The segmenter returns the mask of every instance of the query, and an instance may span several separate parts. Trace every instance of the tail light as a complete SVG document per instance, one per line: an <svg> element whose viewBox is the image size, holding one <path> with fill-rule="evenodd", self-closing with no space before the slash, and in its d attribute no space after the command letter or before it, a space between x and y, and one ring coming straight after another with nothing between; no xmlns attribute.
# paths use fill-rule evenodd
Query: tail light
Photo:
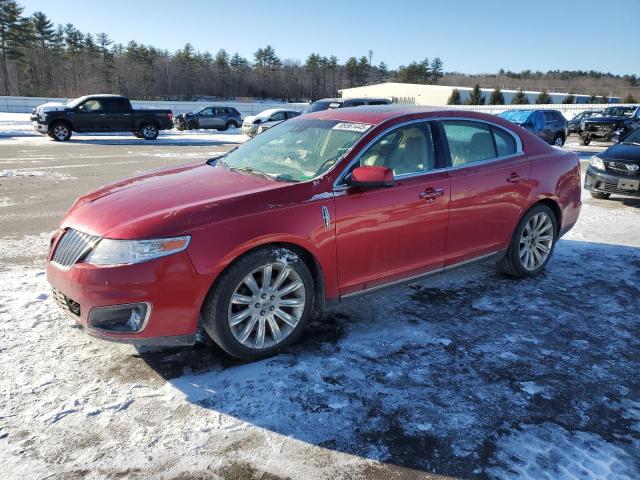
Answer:
<svg viewBox="0 0 640 480"><path fill-rule="evenodd" d="M168 116L169 121L173 121L173 114L174 113L170 112L169 111Z"/></svg>

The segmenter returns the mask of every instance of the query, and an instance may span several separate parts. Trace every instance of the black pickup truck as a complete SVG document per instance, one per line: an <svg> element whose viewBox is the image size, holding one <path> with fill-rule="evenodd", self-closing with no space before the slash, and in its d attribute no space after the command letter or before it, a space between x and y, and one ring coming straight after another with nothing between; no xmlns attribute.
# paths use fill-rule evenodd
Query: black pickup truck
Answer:
<svg viewBox="0 0 640 480"><path fill-rule="evenodd" d="M89 132L118 132L131 131L136 137L151 140L156 139L160 130L173 128L173 115L171 110L151 109L133 109L128 98L115 95L89 95L70 100L65 103L47 103L34 108L31 119L34 123L34 129L39 132L48 136L57 141L66 141L70 139L72 132L84 133Z"/></svg>
<svg viewBox="0 0 640 480"><path fill-rule="evenodd" d="M592 116L582 121L580 128L580 136L582 145L589 145L592 139L607 141L616 141L632 131L640 127L640 106L617 106L605 108L601 114Z"/></svg>

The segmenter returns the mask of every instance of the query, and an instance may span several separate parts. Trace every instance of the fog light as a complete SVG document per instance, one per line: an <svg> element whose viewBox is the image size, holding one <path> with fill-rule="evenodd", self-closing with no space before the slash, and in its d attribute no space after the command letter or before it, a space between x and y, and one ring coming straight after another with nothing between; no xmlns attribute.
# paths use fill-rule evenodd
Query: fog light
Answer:
<svg viewBox="0 0 640 480"><path fill-rule="evenodd" d="M137 303L135 304L129 304L95 308L90 312L88 322L90 327L102 330L114 332L138 332L143 329L150 312L150 305L147 303Z"/></svg>

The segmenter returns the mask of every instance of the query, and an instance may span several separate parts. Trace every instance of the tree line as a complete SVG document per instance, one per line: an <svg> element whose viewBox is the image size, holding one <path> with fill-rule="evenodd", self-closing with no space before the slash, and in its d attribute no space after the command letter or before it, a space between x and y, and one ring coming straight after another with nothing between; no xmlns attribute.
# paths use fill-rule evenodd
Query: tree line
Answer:
<svg viewBox="0 0 640 480"><path fill-rule="evenodd" d="M247 97L292 100L315 100L322 97L338 96L338 89L394 80L421 83L435 83L443 76L443 62L438 58L411 63L392 72L384 62L374 65L371 52L358 58L352 56L342 65L335 55L325 56L312 52L305 61L281 59L270 45L256 49L251 59L221 49L214 53L197 51L188 43L178 51L172 52L132 41L125 45L113 42L107 33L83 33L72 24L56 25L42 12L36 12L30 16L23 16L23 7L13 0L0 0L0 94L9 95L70 97L99 92L117 93L138 99L190 100L200 97L234 98Z"/></svg>
<svg viewBox="0 0 640 480"><path fill-rule="evenodd" d="M471 91L468 98L463 102L459 89L454 88L447 102L450 105L460 105L464 104L469 105L502 105L506 104L504 96L500 87L495 87L491 93L487 102L486 96L483 93L479 84L476 84ZM522 87L519 87L512 98L511 104L518 105L530 104L530 102ZM535 104L550 104L554 101L551 96L545 88L536 96ZM610 102L610 97L606 95L595 95L591 94L587 103L594 104L604 104ZM570 93L562 101L563 104L574 104L576 99L575 95ZM631 94L627 94L622 100L623 103L637 103L635 97Z"/></svg>
<svg viewBox="0 0 640 480"><path fill-rule="evenodd" d="M392 70L385 62L373 63L373 52L340 62L336 56L311 53L304 61L280 58L272 46L268 45L257 49L250 58L221 49L214 53L197 51L189 42L175 53L131 40L126 45L112 41L107 33L83 33L72 24L56 25L42 12L36 12L30 16L23 15L23 8L14 0L0 0L0 94L29 96L74 97L90 93L116 93L142 100L190 100L202 98L232 99L255 98L295 101L337 96L340 89L390 81L408 83L468 86L479 85L515 89L573 91L601 97L612 94L640 98L640 79L635 75L622 76L592 71L513 72L501 70L496 74L471 75L444 71L443 61L438 57L411 62ZM495 94L488 101L499 101L500 96Z"/></svg>

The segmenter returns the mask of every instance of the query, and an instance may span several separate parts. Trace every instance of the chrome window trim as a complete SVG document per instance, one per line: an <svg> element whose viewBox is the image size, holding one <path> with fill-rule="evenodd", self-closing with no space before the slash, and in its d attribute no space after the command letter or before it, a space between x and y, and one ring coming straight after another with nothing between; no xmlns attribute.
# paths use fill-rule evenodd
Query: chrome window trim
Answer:
<svg viewBox="0 0 640 480"><path fill-rule="evenodd" d="M515 133L508 129L494 122L487 120L470 117L454 116L444 116L440 117L430 117L410 120L393 125L384 130L377 135L364 146L359 154L350 161L333 183L333 190L338 191L343 190L349 187L344 181L345 176L354 164L360 160L364 153L376 142L383 136L398 128L417 123L452 120L480 122L500 129L508 133L514 138L516 145L516 152L513 154L495 157L490 159L480 160L463 164L462 165L439 168L426 172L419 172L394 176L394 178L399 180L448 171L457 170L461 168L500 161L515 157L524 154L522 142L521 138Z"/></svg>

